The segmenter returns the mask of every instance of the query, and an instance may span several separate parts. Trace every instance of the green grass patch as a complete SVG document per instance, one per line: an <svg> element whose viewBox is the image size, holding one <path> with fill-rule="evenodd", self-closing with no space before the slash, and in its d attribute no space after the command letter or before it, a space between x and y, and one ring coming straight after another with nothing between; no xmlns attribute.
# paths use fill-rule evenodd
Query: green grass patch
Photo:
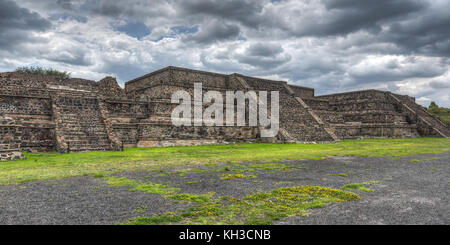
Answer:
<svg viewBox="0 0 450 245"><path fill-rule="evenodd" d="M159 215L151 217L141 217L137 218L130 222L125 224L140 225L147 225L166 224L173 223L181 221L183 218L175 213L176 212L169 212L162 215Z"/></svg>
<svg viewBox="0 0 450 245"><path fill-rule="evenodd" d="M131 187L140 185L141 183L141 182L134 180L129 179L125 177L113 177L107 176L109 177L105 177L106 182L112 187L116 187L127 186Z"/></svg>
<svg viewBox="0 0 450 245"><path fill-rule="evenodd" d="M346 140L330 144L274 144L251 143L223 145L214 145L156 148L128 148L120 152L95 152L62 154L53 152L47 153L24 153L27 159L23 160L2 162L0 166L0 185L20 183L37 180L58 179L68 177L98 174L109 175L113 173L124 171L155 170L180 166L228 163L237 164L246 161L263 161L272 163L265 165L245 166L240 169L237 165L228 170L240 171L271 170L283 171L283 164L275 163L287 160L320 159L331 156L392 157L405 157L417 154L436 153L450 150L450 138L413 138L411 139L380 139Z"/></svg>
<svg viewBox="0 0 450 245"><path fill-rule="evenodd" d="M282 185L291 184L294 182L290 181L277 181L275 182L272 183L276 185Z"/></svg>
<svg viewBox="0 0 450 245"><path fill-rule="evenodd" d="M184 177L188 175L210 173L223 173L219 179L225 180L236 179L243 179L256 178L258 175L272 173L282 171L293 171L293 170L305 168L305 166L298 164L282 163L270 162L268 163L230 163L223 167L217 168L211 168L207 169L203 168L189 168L166 174L179 174L179 176Z"/></svg>
<svg viewBox="0 0 450 245"><path fill-rule="evenodd" d="M171 195L177 193L180 189L161 184L149 182L142 182L134 180L133 180L123 177L117 178L119 177L105 177L106 180L108 184L112 187L118 187L122 186L135 187L128 190L133 191L142 191L147 193L165 195Z"/></svg>
<svg viewBox="0 0 450 245"><path fill-rule="evenodd" d="M255 178L258 176L254 175L250 175L238 174L222 174L221 178L219 179L223 180L240 179L244 179Z"/></svg>
<svg viewBox="0 0 450 245"><path fill-rule="evenodd" d="M195 169L187 168L189 169L180 170L175 173L179 174L179 176L183 177L188 175L197 174L201 174L210 172L210 170L206 169Z"/></svg>
<svg viewBox="0 0 450 245"><path fill-rule="evenodd" d="M137 207L134 211L136 213L143 213L147 211L148 209L149 208L142 206Z"/></svg>
<svg viewBox="0 0 450 245"><path fill-rule="evenodd" d="M414 159L409 162L414 163L425 161L429 161L432 160L441 159L438 157L434 157L432 158L428 158L418 159Z"/></svg>
<svg viewBox="0 0 450 245"><path fill-rule="evenodd" d="M135 188L129 190L134 191L141 191L154 194L169 195L179 192L180 189L179 188L169 187L165 185L156 183L146 182L148 183L143 183L136 186Z"/></svg>
<svg viewBox="0 0 450 245"><path fill-rule="evenodd" d="M344 173L338 173L336 174L331 174L329 175L335 176L348 177L348 174Z"/></svg>
<svg viewBox="0 0 450 245"><path fill-rule="evenodd" d="M106 177L106 175L102 173L94 173L92 176L95 178L102 178Z"/></svg>
<svg viewBox="0 0 450 245"><path fill-rule="evenodd" d="M131 220L125 224L138 225L172 224L209 225L215 224L236 225L268 225L285 217L294 216L308 215L307 209L323 207L326 203L335 202L342 202L361 199L357 194L340 190L315 186L298 186L296 187L285 187L276 189L270 192L260 192L246 196L240 199L229 197L222 197L214 199L212 194L206 197L200 198L196 195L183 194L176 196L183 200L190 200L194 197L196 205L190 208L174 212L170 212L150 217L139 217Z"/></svg>
<svg viewBox="0 0 450 245"><path fill-rule="evenodd" d="M230 179L233 178L246 178L243 173L250 173L248 172L255 173L250 177L254 177L259 174L280 171L291 171L295 169L303 168L305 167L300 165L295 166L292 164L268 162L270 163L259 163L255 164L255 163L250 164L244 163L230 163L223 167L216 169L194 168L196 169L189 168L181 170L174 172L182 177L189 175L197 174L212 173L218 173L231 172L240 173L242 174L223 174L223 176L230 175ZM207 164L210 166L212 164Z"/></svg>
<svg viewBox="0 0 450 245"><path fill-rule="evenodd" d="M364 187L367 185L376 184L374 183L378 183L381 181L377 181L373 180L373 181L364 182L360 183L354 183L342 186L341 189L350 190L355 190L368 191L372 191L374 190Z"/></svg>
<svg viewBox="0 0 450 245"><path fill-rule="evenodd" d="M186 182L186 184L196 184L201 182L199 181L189 181L191 182Z"/></svg>
<svg viewBox="0 0 450 245"><path fill-rule="evenodd" d="M208 192L210 193L202 194L189 194L185 193L177 194L169 196L167 197L176 200L188 202L199 203L208 203L214 197L215 193L213 192Z"/></svg>

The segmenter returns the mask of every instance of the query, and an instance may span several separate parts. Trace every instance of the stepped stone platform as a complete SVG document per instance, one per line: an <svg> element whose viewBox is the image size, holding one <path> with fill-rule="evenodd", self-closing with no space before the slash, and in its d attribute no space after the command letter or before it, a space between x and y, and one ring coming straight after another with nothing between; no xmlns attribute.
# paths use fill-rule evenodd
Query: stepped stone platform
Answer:
<svg viewBox="0 0 450 245"><path fill-rule="evenodd" d="M117 151L130 146L151 147L181 145L216 144L231 142L257 142L302 143L333 142L343 139L432 136L437 137L450 137L450 129L437 118L431 115L410 96L394 94L387 91L368 90L318 96L314 96L314 89L289 84L283 81L276 81L235 74L228 75L174 67L167 67L125 83L125 88L120 87L114 77L106 77L98 82L76 78L63 79L53 76L29 75L12 72L0 73L0 155L8 160L19 157L12 152L31 152L54 151L62 152L107 151ZM225 95L225 91L279 91L280 99L280 129L277 136L270 138L261 138L260 133L263 128L249 125L232 127L224 126L174 126L171 122L171 112L178 104L171 103L171 96L173 92L180 90L188 91L193 99L194 83L202 83L203 92L218 91Z"/></svg>

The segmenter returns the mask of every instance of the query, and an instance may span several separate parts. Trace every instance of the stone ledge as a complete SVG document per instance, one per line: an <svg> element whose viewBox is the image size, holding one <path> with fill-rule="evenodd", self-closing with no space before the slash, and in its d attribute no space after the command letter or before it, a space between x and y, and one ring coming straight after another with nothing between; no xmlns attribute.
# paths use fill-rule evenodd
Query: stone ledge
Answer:
<svg viewBox="0 0 450 245"><path fill-rule="evenodd" d="M0 152L0 161L4 161L21 160L26 159L26 157L20 152Z"/></svg>
<svg viewBox="0 0 450 245"><path fill-rule="evenodd" d="M221 140L156 140L152 141L140 141L137 143L137 147L143 148L150 147L161 147L180 146L186 146L207 145L213 145L228 144L229 142Z"/></svg>

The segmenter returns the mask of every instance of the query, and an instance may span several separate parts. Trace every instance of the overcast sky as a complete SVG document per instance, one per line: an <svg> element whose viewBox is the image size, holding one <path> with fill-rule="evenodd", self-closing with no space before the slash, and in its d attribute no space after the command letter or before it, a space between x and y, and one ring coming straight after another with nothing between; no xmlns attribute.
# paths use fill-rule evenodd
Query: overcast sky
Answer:
<svg viewBox="0 0 450 245"><path fill-rule="evenodd" d="M285 81L294 84L315 88L317 94L323 94L373 88L414 96L420 104L427 105L433 100L441 106L450 107L450 0L367 0L229 0L152 0L146 1L124 0L112 1L76 0L22 0L16 1L0 0L0 71L10 71L19 66L35 66L50 67L69 72L75 77L98 80L107 75L115 76L122 83L155 70L171 65L223 73L237 73Z"/></svg>

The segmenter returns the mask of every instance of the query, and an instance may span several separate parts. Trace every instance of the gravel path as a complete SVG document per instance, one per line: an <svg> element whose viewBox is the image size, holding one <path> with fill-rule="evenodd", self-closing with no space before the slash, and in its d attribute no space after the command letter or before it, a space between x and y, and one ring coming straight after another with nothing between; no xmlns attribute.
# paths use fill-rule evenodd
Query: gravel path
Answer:
<svg viewBox="0 0 450 245"><path fill-rule="evenodd" d="M376 180L380 182L366 186L374 191L352 190L361 196L361 201L330 204L323 208L311 210L312 215L305 217L293 217L277 222L277 224L450 224L450 152L438 154L428 154L399 159L386 158L337 157L320 160L285 161L296 170L286 172L267 171L254 179L220 180L220 172L210 172L181 176L177 174L169 174L161 177L159 173L146 171L121 173L116 175L138 180L169 184L180 189L184 193L199 193L214 192L219 196L230 196L239 197L259 191L266 191L285 186L316 185L337 188L350 183L357 183ZM0 186L0 224L116 224L138 216L149 216L186 207L187 204L175 204L159 195L136 191L129 191L130 187L110 187L103 179L90 176L83 176L58 180L38 181L18 185ZM208 167L212 170L219 167ZM421 161L412 161L417 158Z"/></svg>

